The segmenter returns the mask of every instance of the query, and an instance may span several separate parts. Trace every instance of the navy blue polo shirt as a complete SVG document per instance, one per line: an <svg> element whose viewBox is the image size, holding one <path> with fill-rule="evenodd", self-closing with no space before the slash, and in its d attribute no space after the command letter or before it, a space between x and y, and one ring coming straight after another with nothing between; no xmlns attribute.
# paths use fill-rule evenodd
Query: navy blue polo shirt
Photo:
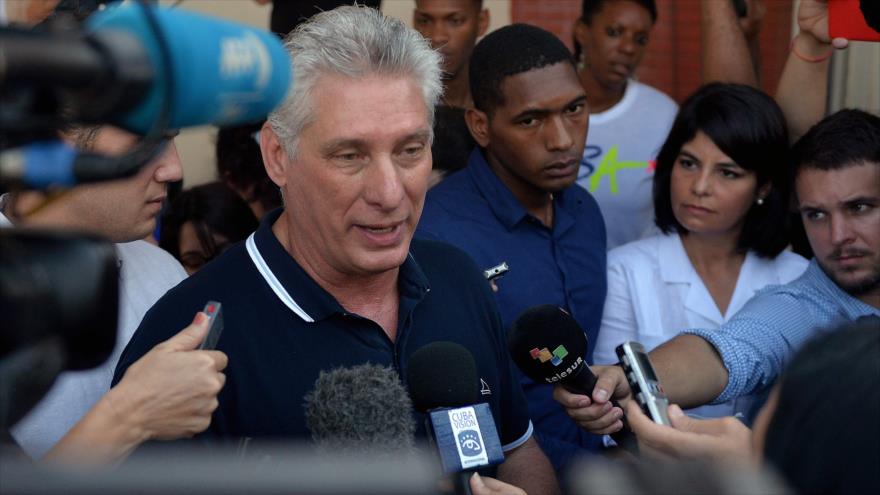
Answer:
<svg viewBox="0 0 880 495"><path fill-rule="evenodd" d="M377 323L345 310L330 294L310 278L278 241L271 229L282 210L267 214L257 231L245 242L237 244L161 298L145 317L121 356L113 381L118 383L127 368L157 344L186 327L209 299L223 303L225 326L217 348L228 355L227 381L219 396L219 406L207 431L198 436L210 443L219 438L305 439L311 437L305 422L304 396L311 390L320 371L370 362L405 369L410 354L428 343L443 340L459 343L472 352L485 387L475 383L483 401L490 404L505 451L521 445L533 433L524 397L516 381L516 372L506 351L503 328L488 285L471 259L455 247L436 242L414 241L399 276L400 299L397 338L393 343Z"/></svg>
<svg viewBox="0 0 880 495"><path fill-rule="evenodd" d="M444 241L460 248L470 255L482 270L506 261L511 269L497 284L499 291L495 294L505 330L525 309L542 304L554 304L571 313L587 334L589 343L586 361L591 364L606 295L606 242L605 225L596 201L586 190L576 185L554 194L554 224L550 229L527 212L513 194L492 171L478 147L471 153L467 166L429 190L416 237ZM538 440L557 470L568 463L573 455L598 448L600 439L581 430L552 398L552 386L538 383L521 376Z"/></svg>

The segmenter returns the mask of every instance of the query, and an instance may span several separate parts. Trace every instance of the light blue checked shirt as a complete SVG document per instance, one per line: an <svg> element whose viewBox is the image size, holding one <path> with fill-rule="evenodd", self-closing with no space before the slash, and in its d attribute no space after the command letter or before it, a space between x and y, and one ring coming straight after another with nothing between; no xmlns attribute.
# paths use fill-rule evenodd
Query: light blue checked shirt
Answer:
<svg viewBox="0 0 880 495"><path fill-rule="evenodd" d="M700 336L710 342L718 351L729 374L728 384L724 390L712 403L721 403L737 397L759 391L772 384L797 349L813 337L864 316L880 316L880 309L870 306L847 294L829 279L813 258L802 276L787 284L767 287L758 292L743 308L726 323L714 330L690 329L683 332Z"/></svg>

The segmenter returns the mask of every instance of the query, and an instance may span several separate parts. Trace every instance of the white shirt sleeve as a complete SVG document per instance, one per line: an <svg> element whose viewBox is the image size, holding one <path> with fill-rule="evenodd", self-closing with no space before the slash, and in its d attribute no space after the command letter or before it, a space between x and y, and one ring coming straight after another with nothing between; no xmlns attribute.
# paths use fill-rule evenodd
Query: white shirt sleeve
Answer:
<svg viewBox="0 0 880 495"><path fill-rule="evenodd" d="M609 256L607 275L607 294L594 355L594 364L615 364L618 360L615 353L615 347L625 341L637 339L638 328L633 299L626 272L626 264L619 259Z"/></svg>

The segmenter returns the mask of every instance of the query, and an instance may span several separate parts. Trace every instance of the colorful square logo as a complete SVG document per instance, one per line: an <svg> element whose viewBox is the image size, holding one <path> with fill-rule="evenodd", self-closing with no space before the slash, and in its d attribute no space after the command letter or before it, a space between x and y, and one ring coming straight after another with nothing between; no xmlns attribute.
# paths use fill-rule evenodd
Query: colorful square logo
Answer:
<svg viewBox="0 0 880 495"><path fill-rule="evenodd" d="M566 357L569 354L567 350L564 346L560 345L551 353L546 347L542 349L533 348L530 352L531 358L540 360L543 363L550 361L554 366L558 366L562 363L562 359Z"/></svg>

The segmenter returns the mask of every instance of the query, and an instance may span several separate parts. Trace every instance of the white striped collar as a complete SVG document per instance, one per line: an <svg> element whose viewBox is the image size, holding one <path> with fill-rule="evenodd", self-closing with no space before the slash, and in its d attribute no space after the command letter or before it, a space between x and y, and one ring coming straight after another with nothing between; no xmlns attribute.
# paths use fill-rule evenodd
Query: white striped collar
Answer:
<svg viewBox="0 0 880 495"><path fill-rule="evenodd" d="M303 310L273 273L260 253L255 241L255 233L251 233L246 242L246 247L250 257L257 269L269 286L280 300L284 304L302 319L306 322L311 323L315 321L310 315Z"/></svg>

